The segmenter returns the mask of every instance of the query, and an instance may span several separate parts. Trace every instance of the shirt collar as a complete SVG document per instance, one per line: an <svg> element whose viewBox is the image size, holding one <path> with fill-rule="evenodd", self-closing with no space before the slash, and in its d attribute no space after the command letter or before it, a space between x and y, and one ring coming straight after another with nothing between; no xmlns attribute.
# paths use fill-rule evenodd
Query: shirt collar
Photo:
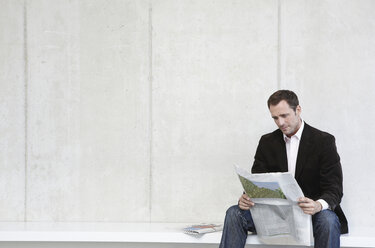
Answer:
<svg viewBox="0 0 375 248"><path fill-rule="evenodd" d="M299 129L296 134L295 134L289 138L290 137L288 137L284 134L283 133L284 141L288 141L286 140L289 139L293 137L296 137L299 141L301 138L304 127L304 122L302 118L301 119L301 125Z"/></svg>

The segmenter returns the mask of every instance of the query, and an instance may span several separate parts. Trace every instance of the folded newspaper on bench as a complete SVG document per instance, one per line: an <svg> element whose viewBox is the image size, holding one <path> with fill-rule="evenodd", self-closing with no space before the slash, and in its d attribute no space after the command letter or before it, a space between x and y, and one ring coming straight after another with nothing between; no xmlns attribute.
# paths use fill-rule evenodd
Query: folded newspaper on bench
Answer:
<svg viewBox="0 0 375 248"><path fill-rule="evenodd" d="M245 191L255 204L250 210L256 229L258 237L263 243L268 244L297 245L311 245L312 236L311 221L311 216L304 213L297 204L297 198L303 197L303 193L293 176L289 173L269 173L251 174L236 166L236 171Z"/></svg>
<svg viewBox="0 0 375 248"><path fill-rule="evenodd" d="M223 227L221 224L198 224L200 225L195 225L189 226L183 229L184 231L184 233L189 234L197 235L207 233L219 231L221 231Z"/></svg>

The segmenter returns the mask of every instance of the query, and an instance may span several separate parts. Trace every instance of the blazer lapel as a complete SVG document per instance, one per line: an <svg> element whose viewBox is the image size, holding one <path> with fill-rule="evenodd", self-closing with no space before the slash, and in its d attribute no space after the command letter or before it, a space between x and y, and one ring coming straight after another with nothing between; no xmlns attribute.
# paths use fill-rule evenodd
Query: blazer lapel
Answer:
<svg viewBox="0 0 375 248"><path fill-rule="evenodd" d="M310 138L310 131L311 127L305 123L304 129L302 134L299 146L297 157L296 166L295 177L298 182L299 177L300 177L306 163L308 155L309 152L311 147Z"/></svg>
<svg viewBox="0 0 375 248"><path fill-rule="evenodd" d="M274 149L277 151L282 151L277 154L277 161L279 161L280 165L280 172L287 172L288 170L288 163L287 159L286 146L283 136L282 132L279 129L278 136L276 140L276 146L278 146Z"/></svg>

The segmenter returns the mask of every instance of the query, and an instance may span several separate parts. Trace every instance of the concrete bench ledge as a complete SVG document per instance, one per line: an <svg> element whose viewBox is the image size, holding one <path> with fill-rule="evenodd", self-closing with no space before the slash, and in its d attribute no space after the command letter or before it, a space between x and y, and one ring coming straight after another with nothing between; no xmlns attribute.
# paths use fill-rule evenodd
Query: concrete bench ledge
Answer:
<svg viewBox="0 0 375 248"><path fill-rule="evenodd" d="M197 237L183 233L182 229L191 223L90 223L86 222L66 223L32 222L0 222L0 243L3 242L98 242L143 243L164 243L187 244L219 244L221 237L221 232L211 233ZM375 247L375 231L366 229L366 233L360 231L356 234L341 235L341 247ZM247 244L261 247L261 244L256 235L248 235Z"/></svg>

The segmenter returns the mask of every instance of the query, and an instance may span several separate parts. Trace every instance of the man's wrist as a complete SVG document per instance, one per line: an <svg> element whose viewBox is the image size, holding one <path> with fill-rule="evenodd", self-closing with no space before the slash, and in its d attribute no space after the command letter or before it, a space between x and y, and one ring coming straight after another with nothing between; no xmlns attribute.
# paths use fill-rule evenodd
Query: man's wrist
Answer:
<svg viewBox="0 0 375 248"><path fill-rule="evenodd" d="M323 210L323 206L320 201L316 201L316 202L318 206L317 209L318 207L317 212L319 212Z"/></svg>
<svg viewBox="0 0 375 248"><path fill-rule="evenodd" d="M329 206L327 202L326 201L322 199L318 199L317 202L319 202L321 205L322 206L321 211L324 210L329 209Z"/></svg>

